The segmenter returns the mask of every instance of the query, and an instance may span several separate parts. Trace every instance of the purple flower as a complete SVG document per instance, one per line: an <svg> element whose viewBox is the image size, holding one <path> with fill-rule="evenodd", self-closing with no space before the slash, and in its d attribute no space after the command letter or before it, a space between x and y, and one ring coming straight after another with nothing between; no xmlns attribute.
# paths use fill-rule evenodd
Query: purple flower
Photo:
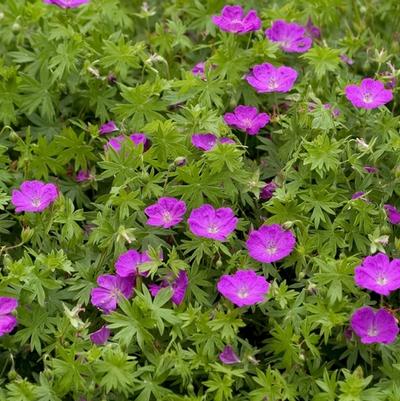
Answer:
<svg viewBox="0 0 400 401"><path fill-rule="evenodd" d="M153 226L160 226L165 228L169 228L181 222L186 211L186 206L185 202L174 198L168 197L161 197L157 202L157 203L147 207L144 211L148 217L147 224Z"/></svg>
<svg viewBox="0 0 400 401"><path fill-rule="evenodd" d="M355 200L361 198L365 195L365 192L361 191L354 193L351 198L353 200Z"/></svg>
<svg viewBox="0 0 400 401"><path fill-rule="evenodd" d="M257 14L256 10L250 10L245 16L243 10L241 6L237 5L233 6L225 6L222 10L220 15L212 17L212 22L219 27L222 31L239 34L244 34L253 31L259 30L261 27L261 21Z"/></svg>
<svg viewBox="0 0 400 401"><path fill-rule="evenodd" d="M355 334L360 337L362 344L368 344L377 343L390 344L394 342L399 332L399 329L396 320L392 314L385 309L381 309L377 311L368 306L366 306L358 309L354 312L351 318L351 327Z"/></svg>
<svg viewBox="0 0 400 401"><path fill-rule="evenodd" d="M345 87L345 94L347 99L356 107L366 109L373 109L381 106L389 102L393 99L393 94L391 90L385 88L383 83L379 81L368 78L362 80L360 85L356 85L352 84Z"/></svg>
<svg viewBox="0 0 400 401"><path fill-rule="evenodd" d="M106 343L110 336L111 332L109 328L105 326L102 326L100 329L90 334L90 339L92 342L93 343L97 345L102 345Z"/></svg>
<svg viewBox="0 0 400 401"><path fill-rule="evenodd" d="M275 224L268 226L263 226L257 230L251 231L247 240L246 245L250 256L257 261L265 263L269 263L281 260L290 254L294 249L296 242L295 236L288 230L284 230L279 224Z"/></svg>
<svg viewBox="0 0 400 401"><path fill-rule="evenodd" d="M273 195L275 191L278 187L276 183L274 181L270 181L263 187L260 193L260 198L263 200L269 200Z"/></svg>
<svg viewBox="0 0 400 401"><path fill-rule="evenodd" d="M256 107L247 106L243 105L240 105L235 108L233 113L226 113L224 116L224 120L227 124L245 132L250 135L255 135L270 121L270 117L265 113L259 113Z"/></svg>
<svg viewBox="0 0 400 401"><path fill-rule="evenodd" d="M116 275L105 274L98 277L97 280L98 287L91 289L91 300L92 304L102 310L107 314L116 309L119 301L124 297L128 299L132 297L133 293L134 279L132 276L127 277L123 277Z"/></svg>
<svg viewBox="0 0 400 401"><path fill-rule="evenodd" d="M105 146L105 149L113 148L116 152L119 152L121 148L123 142L128 139L125 135L120 135L114 138L111 138ZM140 144L143 144L144 148L144 150L147 150L149 146L149 141L146 135L141 133L135 133L131 135L130 134L129 138L136 146Z"/></svg>
<svg viewBox="0 0 400 401"><path fill-rule="evenodd" d="M272 27L266 30L265 33L269 40L273 42L277 42L284 51L289 52L293 52L302 53L308 51L312 45L312 39L306 36L306 29L302 26L296 23L290 23L283 20L277 20L273 22Z"/></svg>
<svg viewBox="0 0 400 401"><path fill-rule="evenodd" d="M151 260L145 251L143 254L135 250L128 250L119 256L115 263L115 268L118 275L122 277L127 277L134 276L139 274L143 276L147 276L148 272L140 272L138 268L141 264L152 261Z"/></svg>
<svg viewBox="0 0 400 401"><path fill-rule="evenodd" d="M7 297L0 297L0 337L11 332L17 324L17 319L10 314L18 307L18 302L16 299Z"/></svg>
<svg viewBox="0 0 400 401"><path fill-rule="evenodd" d="M43 2L47 4L51 4L56 5L62 8L75 8L80 6L81 5L89 3L90 0L43 0Z"/></svg>
<svg viewBox="0 0 400 401"><path fill-rule="evenodd" d="M342 61L347 64L350 65L351 65L355 62L353 60L346 55L345 54L341 54L340 57L341 61Z"/></svg>
<svg viewBox="0 0 400 401"><path fill-rule="evenodd" d="M216 144L217 142L217 138L214 134L208 133L204 134L194 134L191 139L193 146L201 150L208 151L212 149Z"/></svg>
<svg viewBox="0 0 400 401"><path fill-rule="evenodd" d="M16 207L16 213L24 212L40 212L44 210L57 199L58 195L59 195L57 186L51 183L47 184L41 181L35 180L23 182L18 190L13 190L11 200L12 204Z"/></svg>
<svg viewBox="0 0 400 401"><path fill-rule="evenodd" d="M337 118L341 113L339 109L338 108L334 108L331 104L327 103L323 105L324 108L328 110L331 110L331 113L333 118Z"/></svg>
<svg viewBox="0 0 400 401"><path fill-rule="evenodd" d="M250 73L246 77L247 82L259 93L280 92L287 92L291 90L298 75L296 70L286 66L276 67L268 63L262 63L264 64L255 65Z"/></svg>
<svg viewBox="0 0 400 401"><path fill-rule="evenodd" d="M172 295L171 300L174 304L178 305L182 303L184 299L189 281L188 282L188 277L186 271L180 270L177 278L171 281L172 275L167 276L167 277L160 285L154 284L149 284L149 289L152 295L152 296L156 296L162 288L170 287L172 290Z"/></svg>
<svg viewBox="0 0 400 401"><path fill-rule="evenodd" d="M355 282L359 287L374 291L379 294L387 296L393 291L400 289L400 259L389 260L388 256L382 253L379 253L375 255L366 257L361 264L355 268Z"/></svg>
<svg viewBox="0 0 400 401"><path fill-rule="evenodd" d="M377 168L373 166L365 165L363 168L364 171L370 174L375 173L379 170Z"/></svg>
<svg viewBox="0 0 400 401"><path fill-rule="evenodd" d="M91 170L79 170L77 174L76 175L75 180L78 182L83 182L88 181L94 178L90 171Z"/></svg>
<svg viewBox="0 0 400 401"><path fill-rule="evenodd" d="M210 204L205 204L200 207L192 211L188 220L190 231L197 236L223 241L235 230L238 220L238 218L234 216L234 211L230 208L224 208L214 209Z"/></svg>
<svg viewBox="0 0 400 401"><path fill-rule="evenodd" d="M193 67L191 71L192 71L193 75L198 76L202 78L205 78L205 62L199 62Z"/></svg>
<svg viewBox="0 0 400 401"><path fill-rule="evenodd" d="M239 307L253 305L259 302L263 302L268 291L270 285L264 277L256 274L253 270L238 270L234 275L224 275L218 280L217 287L218 291L226 298Z"/></svg>
<svg viewBox="0 0 400 401"><path fill-rule="evenodd" d="M102 125L101 126L99 130L99 134L103 135L114 132L119 130L114 121L108 121L108 122Z"/></svg>
<svg viewBox="0 0 400 401"><path fill-rule="evenodd" d="M306 35L310 37L312 39L319 39L321 35L321 32L319 28L313 24L311 17L309 17L307 21L307 23L305 27L306 33Z"/></svg>
<svg viewBox="0 0 400 401"><path fill-rule="evenodd" d="M227 137L224 137L220 138L219 142L222 144L235 144L235 141L232 139Z"/></svg>
<svg viewBox="0 0 400 401"><path fill-rule="evenodd" d="M222 363L227 364L235 364L240 362L240 359L236 354L231 346L228 345L224 347L223 351L219 354L219 358Z"/></svg>
<svg viewBox="0 0 400 401"><path fill-rule="evenodd" d="M384 207L385 211L386 211L389 222L396 225L400 224L400 213L397 209L397 208L392 205L388 204L385 204Z"/></svg>

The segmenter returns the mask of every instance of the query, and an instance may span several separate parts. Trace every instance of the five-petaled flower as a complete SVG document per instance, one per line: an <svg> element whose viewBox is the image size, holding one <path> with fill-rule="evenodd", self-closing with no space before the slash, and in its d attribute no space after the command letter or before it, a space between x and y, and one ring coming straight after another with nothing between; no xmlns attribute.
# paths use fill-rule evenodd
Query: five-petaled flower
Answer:
<svg viewBox="0 0 400 401"><path fill-rule="evenodd" d="M17 319L11 314L18 306L18 302L16 299L7 297L0 297L0 336L10 333L14 329L17 324Z"/></svg>
<svg viewBox="0 0 400 401"><path fill-rule="evenodd" d="M394 206L389 204L385 204L384 207L385 210L387 214L388 219L390 223L396 225L400 224L400 211Z"/></svg>
<svg viewBox="0 0 400 401"><path fill-rule="evenodd" d="M196 209L193 209L188 220L190 231L197 236L223 241L235 230L238 220L231 208L224 208L214 209L214 207L208 204L205 204Z"/></svg>
<svg viewBox="0 0 400 401"><path fill-rule="evenodd" d="M232 347L228 345L224 347L223 351L219 354L219 358L222 363L227 364L235 364L240 362L240 359L234 351Z"/></svg>
<svg viewBox="0 0 400 401"><path fill-rule="evenodd" d="M150 284L149 289L152 295L152 296L156 296L161 289L169 287L172 289L172 295L171 300L174 304L178 305L182 303L184 299L189 281L186 271L180 270L178 275L176 278L171 274L166 277L159 285L155 284Z"/></svg>
<svg viewBox="0 0 400 401"><path fill-rule="evenodd" d="M156 204L151 205L145 208L144 212L148 217L147 224L153 226L159 226L165 228L169 228L181 222L186 211L186 205L184 201L169 197L163 197L158 200Z"/></svg>
<svg viewBox="0 0 400 401"><path fill-rule="evenodd" d="M118 128L114 121L111 120L101 125L101 126L99 129L99 134L103 135L117 131L118 131Z"/></svg>
<svg viewBox="0 0 400 401"><path fill-rule="evenodd" d="M213 16L211 21L216 25L223 31L238 34L245 34L252 31L258 31L261 27L261 21L257 14L256 10L251 9L245 16L243 8L239 5L229 6L229 5L222 8L221 15Z"/></svg>
<svg viewBox="0 0 400 401"><path fill-rule="evenodd" d="M90 0L43 0L43 2L47 4L51 4L59 6L61 8L75 8L80 6L84 4L86 4L90 2Z"/></svg>
<svg viewBox="0 0 400 401"><path fill-rule="evenodd" d="M122 277L128 277L134 275L140 275L147 276L148 272L142 272L139 270L139 266L144 263L152 261L146 252L141 253L135 250L128 250L119 256L115 263L115 268L118 275Z"/></svg>
<svg viewBox="0 0 400 401"><path fill-rule="evenodd" d="M233 113L225 113L224 118L225 123L238 129L245 132L250 135L255 135L259 133L260 129L267 125L270 121L270 117L265 113L259 113L256 107L240 105L234 109Z"/></svg>
<svg viewBox="0 0 400 401"><path fill-rule="evenodd" d="M281 20L277 20L273 22L272 27L265 31L266 36L270 41L275 42L279 44L282 50L286 52L290 52L303 53L309 50L312 45L312 41L311 37L307 36L306 28L296 23L292 23Z"/></svg>
<svg viewBox="0 0 400 401"><path fill-rule="evenodd" d="M398 324L394 316L390 312L385 309L381 309L377 311L367 305L358 309L354 312L351 318L351 327L355 334L360 337L362 344L368 344L377 343L390 344L394 342L399 332Z"/></svg>
<svg viewBox="0 0 400 401"><path fill-rule="evenodd" d="M49 206L58 198L59 194L57 186L51 183L46 183L36 180L26 181L21 184L20 188L12 191L11 203L15 206L17 213L24 212L41 212Z"/></svg>
<svg viewBox="0 0 400 401"><path fill-rule="evenodd" d="M217 287L218 291L226 298L236 305L240 307L253 305L257 303L265 301L265 296L268 292L270 285L262 275L258 275L252 270L238 270L234 275L224 275L218 280Z"/></svg>
<svg viewBox="0 0 400 401"><path fill-rule="evenodd" d="M361 264L355 268L355 276L354 278L357 285L361 287L375 292L382 295L388 296L393 291L400 289L400 259L389 260L388 256L382 253L379 253L375 255L366 257Z"/></svg>
<svg viewBox="0 0 400 401"><path fill-rule="evenodd" d="M369 78L367 78L362 80L360 85L356 85L352 84L345 86L345 92L346 98L356 107L366 109L373 109L381 106L389 102L393 99L393 92L390 90L385 88L383 83L379 81Z"/></svg>
<svg viewBox="0 0 400 401"><path fill-rule="evenodd" d="M280 92L287 92L291 90L298 76L297 72L293 68L284 66L276 67L269 63L262 63L264 64L255 65L246 77L247 82L259 93Z"/></svg>
<svg viewBox="0 0 400 401"><path fill-rule="evenodd" d="M119 302L124 298L128 299L132 297L134 284L134 276L122 277L118 275L105 274L98 276L97 281L98 287L91 289L91 303L98 308L107 314L115 310Z"/></svg>
<svg viewBox="0 0 400 401"><path fill-rule="evenodd" d="M90 334L90 338L91 342L97 345L102 345L106 343L109 338L111 333L110 329L106 326L102 326L100 329Z"/></svg>
<svg viewBox="0 0 400 401"><path fill-rule="evenodd" d="M246 245L250 256L257 261L265 263L269 263L281 260L290 254L294 249L296 242L295 236L288 230L284 230L279 224L275 224L268 226L263 226L257 230L251 231L247 240Z"/></svg>

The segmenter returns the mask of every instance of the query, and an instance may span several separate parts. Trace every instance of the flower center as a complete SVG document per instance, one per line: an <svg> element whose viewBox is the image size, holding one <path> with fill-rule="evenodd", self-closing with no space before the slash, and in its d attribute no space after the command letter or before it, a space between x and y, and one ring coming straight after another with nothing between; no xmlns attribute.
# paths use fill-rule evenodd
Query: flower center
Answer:
<svg viewBox="0 0 400 401"><path fill-rule="evenodd" d="M242 288L238 291L237 296L241 299L247 298L249 294L247 288L244 287Z"/></svg>
<svg viewBox="0 0 400 401"><path fill-rule="evenodd" d="M277 246L276 243L272 242L268 242L266 246L266 252L270 255L275 254L277 250Z"/></svg>
<svg viewBox="0 0 400 401"><path fill-rule="evenodd" d="M41 199L39 198L33 198L32 201L32 205L35 207L39 207L41 204Z"/></svg>
<svg viewBox="0 0 400 401"><path fill-rule="evenodd" d="M248 118L247 118L243 120L243 123L246 128L251 128L253 124L252 125L252 120Z"/></svg>
<svg viewBox="0 0 400 401"><path fill-rule="evenodd" d="M170 213L171 212L166 211L162 213L162 217L164 222L167 223L171 222L172 221L172 217Z"/></svg>
<svg viewBox="0 0 400 401"><path fill-rule="evenodd" d="M219 226L218 228L215 224L211 224L208 228L208 233L213 234L215 234L219 232Z"/></svg>
<svg viewBox="0 0 400 401"><path fill-rule="evenodd" d="M381 276L378 276L377 280L377 284L383 286L387 284L388 282L387 278L383 275L379 275Z"/></svg>
<svg viewBox="0 0 400 401"><path fill-rule="evenodd" d="M366 93L364 93L363 97L363 101L366 103L371 103L373 102L373 98L371 94L368 92Z"/></svg>
<svg viewBox="0 0 400 401"><path fill-rule="evenodd" d="M268 85L267 83L268 88L272 90L278 88L279 85L276 79L272 77L268 79Z"/></svg>
<svg viewBox="0 0 400 401"><path fill-rule="evenodd" d="M378 331L376 327L374 325L372 326L368 329L368 336L373 337L377 336L378 335Z"/></svg>

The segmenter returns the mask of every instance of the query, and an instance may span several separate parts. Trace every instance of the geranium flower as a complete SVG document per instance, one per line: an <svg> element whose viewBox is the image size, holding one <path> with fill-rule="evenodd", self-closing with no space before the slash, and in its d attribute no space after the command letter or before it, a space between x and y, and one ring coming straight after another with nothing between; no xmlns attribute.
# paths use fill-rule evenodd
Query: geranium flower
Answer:
<svg viewBox="0 0 400 401"><path fill-rule="evenodd" d="M302 26L296 23L290 23L283 20L277 20L273 22L272 27L264 31L269 40L273 42L276 42L280 45L281 49L287 52L292 52L303 53L309 50L312 45L312 39L306 36L306 29Z"/></svg>
<svg viewBox="0 0 400 401"><path fill-rule="evenodd" d="M192 145L201 150L205 151L209 151L213 149L217 144L217 143L226 144L235 144L235 141L230 138L227 137L217 138L214 134L208 133L204 134L193 134L191 139Z"/></svg>
<svg viewBox="0 0 400 401"><path fill-rule="evenodd" d="M311 17L309 17L307 21L307 23L305 27L306 33L306 35L310 37L312 39L319 39L321 35L321 31L318 27L313 24Z"/></svg>
<svg viewBox="0 0 400 401"><path fill-rule="evenodd" d="M114 121L109 121L106 123L102 124L99 130L99 134L103 135L114 132L114 131L118 131L118 127L116 125Z"/></svg>
<svg viewBox="0 0 400 401"><path fill-rule="evenodd" d="M144 144L143 145L144 150L148 150L150 143L146 135L142 133L135 133L127 137L123 135L120 135L116 137L110 139L106 145L105 144L105 149L113 148L116 152L119 152L121 148L123 142L129 138L136 146L140 144Z"/></svg>
<svg viewBox="0 0 400 401"><path fill-rule="evenodd" d="M361 264L355 268L355 281L358 286L375 292L382 295L388 296L393 291L400 289L400 259L389 260L388 256L382 253L379 253L375 255L366 257Z"/></svg>
<svg viewBox="0 0 400 401"><path fill-rule="evenodd" d="M90 334L90 338L91 342L97 345L102 345L106 343L110 336L111 332L109 328L103 325L100 329Z"/></svg>
<svg viewBox="0 0 400 401"><path fill-rule="evenodd" d="M90 170L79 170L75 178L76 182L83 182L91 180L94 178Z"/></svg>
<svg viewBox="0 0 400 401"><path fill-rule="evenodd" d="M364 197L365 193L366 192L361 191L357 191L359 192L354 193L351 198L353 200L354 200Z"/></svg>
<svg viewBox="0 0 400 401"><path fill-rule="evenodd" d="M363 168L364 171L370 174L376 173L378 170L377 168L373 166L365 165Z"/></svg>
<svg viewBox="0 0 400 401"><path fill-rule="evenodd" d="M90 2L90 0L43 0L43 2L47 4L51 4L56 5L62 8L75 8L80 6L84 4L86 4Z"/></svg>
<svg viewBox="0 0 400 401"><path fill-rule="evenodd" d="M298 75L296 70L286 66L276 67L268 63L262 63L264 64L255 65L250 73L246 77L247 82L259 93L280 92L287 92L292 89Z"/></svg>
<svg viewBox="0 0 400 401"><path fill-rule="evenodd" d="M36 180L23 182L18 190L13 190L12 193L11 202L16 208L16 213L25 212L41 212L49 206L58 198L59 194L57 186L51 183L46 183Z"/></svg>
<svg viewBox="0 0 400 401"><path fill-rule="evenodd" d="M169 287L172 289L172 295L171 300L174 304L178 305L182 303L184 299L189 281L186 271L180 270L177 278L171 281L172 275L167 276L167 277L160 285L154 284L149 284L149 289L152 295L152 296L156 296L161 289Z"/></svg>
<svg viewBox="0 0 400 401"><path fill-rule="evenodd" d="M270 286L266 279L262 276L257 274L252 270L238 270L234 275L224 275L218 280L217 287L218 291L226 298L239 307L253 305L259 302L263 302Z"/></svg>
<svg viewBox="0 0 400 401"><path fill-rule="evenodd" d="M199 62L193 67L191 71L192 71L193 75L198 76L202 78L205 78L205 62Z"/></svg>
<svg viewBox="0 0 400 401"><path fill-rule="evenodd" d="M270 117L265 113L259 113L256 107L247 106L243 105L240 105L235 108L233 113L226 113L224 116L224 120L227 124L245 132L250 135L255 135L270 121Z"/></svg>
<svg viewBox="0 0 400 401"><path fill-rule="evenodd" d="M351 318L351 327L355 334L360 337L361 342L364 344L381 343L386 344L390 344L394 342L399 332L399 329L395 318L391 313L384 309L376 311L372 308L367 306L358 309L354 312Z"/></svg>
<svg viewBox="0 0 400 401"><path fill-rule="evenodd" d="M381 106L389 102L393 99L393 94L391 90L385 88L383 83L373 79L367 78L362 80L360 85L356 85L352 84L345 87L345 95L348 100L356 107L366 109L373 109Z"/></svg>
<svg viewBox="0 0 400 401"><path fill-rule="evenodd" d="M17 324L17 319L11 314L18 306L18 302L16 299L7 297L0 297L0 337L11 332L15 328Z"/></svg>
<svg viewBox="0 0 400 401"><path fill-rule="evenodd" d="M235 364L240 362L240 359L234 351L232 347L228 345L224 347L223 351L219 354L219 358L222 363L227 364Z"/></svg>
<svg viewBox="0 0 400 401"><path fill-rule="evenodd" d="M133 294L134 281L134 277L131 276L127 277L123 277L116 275L105 274L98 277L97 280L98 287L91 289L91 303L98 308L104 311L104 313L109 313L117 308L119 301L125 297L127 299L131 298Z"/></svg>
<svg viewBox="0 0 400 401"><path fill-rule="evenodd" d="M276 183L274 181L270 181L263 187L260 193L260 198L263 200L267 200L271 199L275 191L278 187Z"/></svg>
<svg viewBox="0 0 400 401"><path fill-rule="evenodd" d="M135 250L128 250L119 256L115 263L115 268L118 275L122 277L128 277L133 275L137 275L139 274L143 276L147 276L148 272L140 272L138 268L143 263L152 261L145 251L143 254Z"/></svg>
<svg viewBox="0 0 400 401"><path fill-rule="evenodd" d="M239 5L231 6L228 5L223 8L220 15L212 17L212 22L216 25L222 30L226 32L234 33L239 34L244 34L253 31L259 30L261 27L261 21L257 14L256 10L250 10L245 16L243 8Z"/></svg>
<svg viewBox="0 0 400 401"><path fill-rule="evenodd" d="M184 201L169 197L163 197L158 200L156 204L151 205L145 208L144 212L148 217L147 224L153 226L160 226L165 228L169 228L181 222L186 211L186 205Z"/></svg>
<svg viewBox="0 0 400 401"><path fill-rule="evenodd" d="M269 226L263 226L257 230L251 231L247 240L246 245L250 256L254 259L260 262L267 263L278 261L289 255L293 250L297 241L291 231L285 230L278 224L274 224Z"/></svg>
<svg viewBox="0 0 400 401"><path fill-rule="evenodd" d="M235 230L238 220L238 218L234 216L234 211L230 208L224 208L214 209L210 204L205 204L200 207L192 211L188 220L190 231L197 236L223 241Z"/></svg>
<svg viewBox="0 0 400 401"><path fill-rule="evenodd" d="M396 210L398 209L392 205L388 204L385 204L384 207L385 211L386 211L389 222L396 225L400 224L400 211Z"/></svg>

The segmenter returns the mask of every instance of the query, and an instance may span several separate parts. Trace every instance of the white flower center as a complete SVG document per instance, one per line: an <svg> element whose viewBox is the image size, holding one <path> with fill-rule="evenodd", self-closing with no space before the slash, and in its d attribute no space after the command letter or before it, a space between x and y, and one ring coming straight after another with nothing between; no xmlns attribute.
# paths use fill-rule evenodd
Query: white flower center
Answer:
<svg viewBox="0 0 400 401"><path fill-rule="evenodd" d="M366 103L371 103L373 102L373 98L371 94L368 92L366 93L364 93L363 97L363 101Z"/></svg>
<svg viewBox="0 0 400 401"><path fill-rule="evenodd" d="M368 336L373 337L377 336L378 335L378 331L376 327L375 326L371 326L368 330Z"/></svg>
<svg viewBox="0 0 400 401"><path fill-rule="evenodd" d="M214 224L211 224L208 228L208 233L215 234L219 232L219 228Z"/></svg>
<svg viewBox="0 0 400 401"><path fill-rule="evenodd" d="M279 84L275 78L272 77L268 79L268 83L267 84L268 88L272 90L278 88Z"/></svg>
<svg viewBox="0 0 400 401"><path fill-rule="evenodd" d="M238 291L237 296L241 299L247 298L249 294L247 288L244 287L242 288Z"/></svg>
<svg viewBox="0 0 400 401"><path fill-rule="evenodd" d="M38 207L40 206L42 201L41 200L40 198L33 198L32 200L32 204L34 207Z"/></svg>
<svg viewBox="0 0 400 401"><path fill-rule="evenodd" d="M247 118L243 120L243 123L246 128L251 128L252 126L252 120L248 118Z"/></svg>
<svg viewBox="0 0 400 401"><path fill-rule="evenodd" d="M272 242L268 242L266 246L266 252L270 255L275 254L277 250L277 246L276 243Z"/></svg>
<svg viewBox="0 0 400 401"><path fill-rule="evenodd" d="M378 276L377 281L376 281L378 285L379 285L383 286L387 284L388 282L387 278L382 274L383 275Z"/></svg>
<svg viewBox="0 0 400 401"><path fill-rule="evenodd" d="M171 212L166 211L162 213L162 218L165 223L168 223L172 221L172 217L170 213Z"/></svg>

